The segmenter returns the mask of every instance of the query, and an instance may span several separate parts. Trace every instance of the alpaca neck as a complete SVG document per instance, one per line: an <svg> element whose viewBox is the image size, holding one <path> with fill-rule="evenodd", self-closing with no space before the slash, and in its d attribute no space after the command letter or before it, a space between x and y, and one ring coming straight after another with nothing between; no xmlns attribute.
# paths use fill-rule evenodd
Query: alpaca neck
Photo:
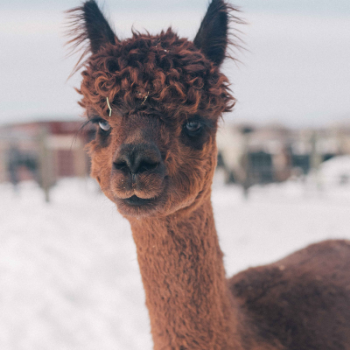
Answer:
<svg viewBox="0 0 350 350"><path fill-rule="evenodd" d="M235 350L240 348L235 344L236 322L235 309L226 282L222 256L215 228L210 198L187 217L180 217L175 215L161 219L130 219L134 239L137 247L138 260L146 295L146 304L148 308L150 317L155 350L177 349L182 350Z"/></svg>

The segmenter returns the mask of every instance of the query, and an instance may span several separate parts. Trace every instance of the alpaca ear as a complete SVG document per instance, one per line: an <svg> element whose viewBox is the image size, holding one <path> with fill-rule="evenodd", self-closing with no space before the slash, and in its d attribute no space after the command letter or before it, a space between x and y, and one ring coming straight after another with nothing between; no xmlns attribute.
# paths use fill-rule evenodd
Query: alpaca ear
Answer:
<svg viewBox="0 0 350 350"><path fill-rule="evenodd" d="M97 4L94 0L89 0L83 4L82 8L82 15L85 23L86 35L89 40L90 40L91 52L94 53L98 52L101 47L108 43L115 44L116 40L116 36L111 27L99 8Z"/></svg>
<svg viewBox="0 0 350 350"><path fill-rule="evenodd" d="M71 29L68 34L74 36L72 40L68 41L76 48L87 41L90 43L89 48L91 53L97 53L101 47L108 43L114 44L119 41L108 22L102 13L97 4L94 0L88 0L81 5L83 6L67 11L70 15L70 20Z"/></svg>
<svg viewBox="0 0 350 350"><path fill-rule="evenodd" d="M232 8L222 0L212 0L209 6L206 14L202 21L200 28L194 40L195 46L203 52L205 56L218 66L220 66L226 56L226 49L229 42L229 27L230 17L229 10L234 9Z"/></svg>

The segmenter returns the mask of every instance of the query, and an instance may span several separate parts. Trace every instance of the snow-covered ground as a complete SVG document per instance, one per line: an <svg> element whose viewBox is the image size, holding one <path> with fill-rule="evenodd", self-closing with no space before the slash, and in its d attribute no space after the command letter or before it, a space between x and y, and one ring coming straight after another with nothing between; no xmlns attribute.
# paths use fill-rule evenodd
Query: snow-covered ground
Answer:
<svg viewBox="0 0 350 350"><path fill-rule="evenodd" d="M152 349L147 311L144 305L144 296L136 259L136 254L128 223L116 211L114 205L101 195L91 180L63 180L52 192L52 202L45 205L41 191L32 183L23 183L17 195L7 183L0 186L0 349L9 350L141 350ZM310 243L329 238L350 238L350 186L334 184L319 190L311 184L295 182L253 188L249 201L243 199L239 187L224 187L218 179L214 184L213 199L216 220L228 275L250 266L270 262Z"/></svg>

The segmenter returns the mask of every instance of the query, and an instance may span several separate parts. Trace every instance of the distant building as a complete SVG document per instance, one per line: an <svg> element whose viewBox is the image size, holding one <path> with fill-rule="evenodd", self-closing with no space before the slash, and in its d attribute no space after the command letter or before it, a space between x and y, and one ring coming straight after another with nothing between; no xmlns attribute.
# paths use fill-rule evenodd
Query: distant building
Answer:
<svg viewBox="0 0 350 350"><path fill-rule="evenodd" d="M86 176L89 169L89 162L84 150L84 146L88 140L88 133L84 133L80 130L83 123L79 121L39 121L35 122L8 125L0 127L0 182L7 181L20 181L33 179L39 182L46 176L50 177L50 182L54 182L62 177L81 176Z"/></svg>
<svg viewBox="0 0 350 350"><path fill-rule="evenodd" d="M338 155L350 154L350 126L336 126L314 129L309 128L299 129L290 129L277 124L266 125L262 127L240 124L231 125L225 124L218 132L217 139L219 158L218 165L225 170L227 182L236 182L248 187L254 184L285 181L292 176L306 174L312 169L318 168L322 162Z"/></svg>

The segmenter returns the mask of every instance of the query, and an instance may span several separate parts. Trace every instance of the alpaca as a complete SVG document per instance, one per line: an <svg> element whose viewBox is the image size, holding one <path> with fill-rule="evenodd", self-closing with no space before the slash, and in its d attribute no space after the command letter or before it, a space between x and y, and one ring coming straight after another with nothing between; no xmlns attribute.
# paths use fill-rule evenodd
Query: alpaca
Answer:
<svg viewBox="0 0 350 350"><path fill-rule="evenodd" d="M270 265L249 269L227 280L214 222L211 200L211 184L217 160L216 135L218 120L224 112L231 111L235 103L227 79L220 69L230 43L229 37L230 23L239 21L234 8L223 0L212 0L193 42L179 37L171 28L156 35L134 33L130 39L120 40L111 28L94 0L89 0L80 7L70 10L72 43L74 49L84 46L85 50L75 69L83 67L80 105L84 108L88 121L96 125L96 137L87 147L92 160L91 173L107 197L116 204L117 210L130 222L146 297L155 350L311 350L350 350L350 241L327 241L310 246Z"/></svg>

